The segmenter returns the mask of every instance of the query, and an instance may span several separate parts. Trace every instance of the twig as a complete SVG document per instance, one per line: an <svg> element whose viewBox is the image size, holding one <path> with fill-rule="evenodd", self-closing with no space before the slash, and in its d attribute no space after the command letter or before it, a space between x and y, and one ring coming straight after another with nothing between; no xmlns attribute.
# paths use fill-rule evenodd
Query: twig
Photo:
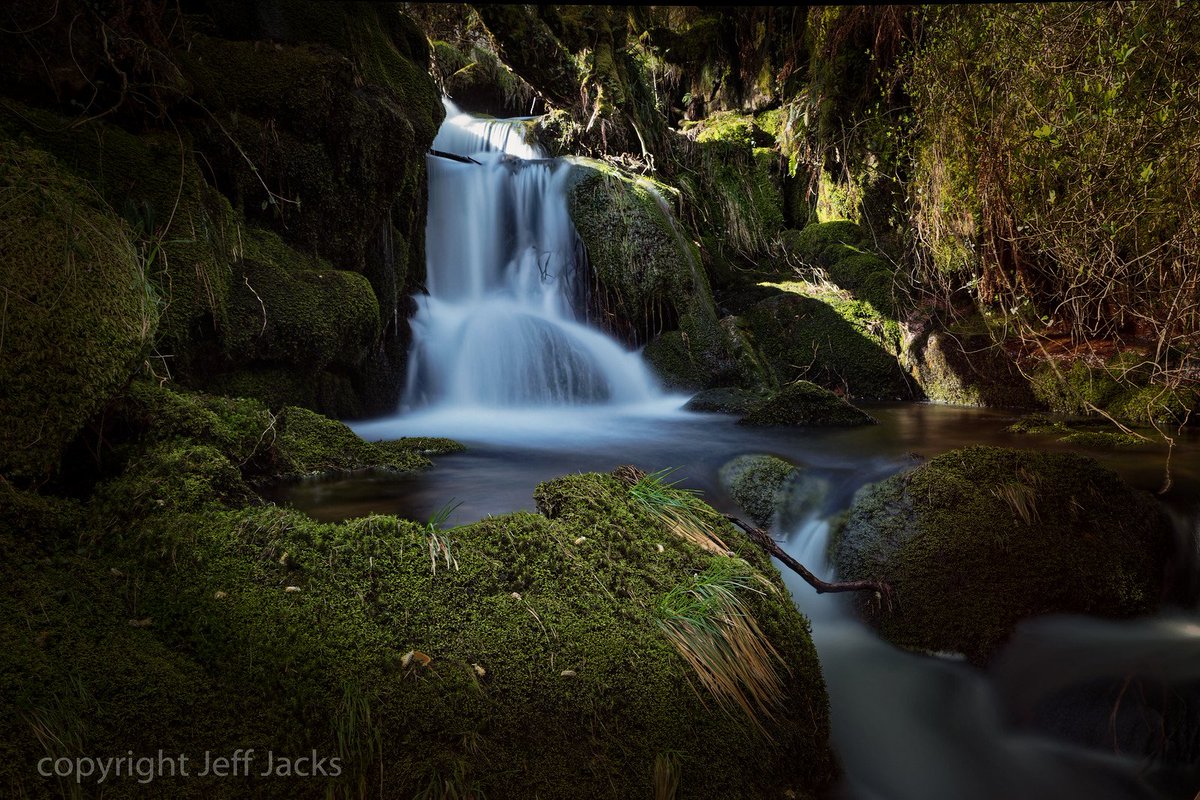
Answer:
<svg viewBox="0 0 1200 800"><path fill-rule="evenodd" d="M886 582L865 580L828 582L819 578L781 548L767 531L749 524L734 516L727 514L722 514L725 519L743 530L755 544L799 575L820 594L865 591L874 592L879 596L886 611L891 612L893 593L891 587Z"/></svg>

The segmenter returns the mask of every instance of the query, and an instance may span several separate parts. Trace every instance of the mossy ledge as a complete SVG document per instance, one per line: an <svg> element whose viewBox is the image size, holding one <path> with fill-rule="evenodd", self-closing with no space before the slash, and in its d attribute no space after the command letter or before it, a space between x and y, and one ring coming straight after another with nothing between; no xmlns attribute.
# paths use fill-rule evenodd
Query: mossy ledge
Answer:
<svg viewBox="0 0 1200 800"><path fill-rule="evenodd" d="M258 401L193 394L138 380L110 411L96 437L106 442L90 488L73 499L0 488L0 546L8 589L0 603L0 690L15 700L0 713L0 782L36 798L56 791L26 766L49 754L226 751L253 746L259 754L319 754L340 759L342 775L325 779L250 778L234 785L196 777L144 786L116 782L112 791L198 798L225 790L265 797L357 796L358 791L408 797L436 787L495 798L621 797L652 794L658 756L672 753L682 776L681 798L815 796L832 778L827 699L808 628L769 561L735 529L718 522L730 555L708 552L678 537L632 498L627 484L605 474L570 475L538 486L535 498L542 513L514 513L454 529L382 515L323 525L293 510L260 504L251 487L266 476L379 464L410 467L453 442L421 439L378 445L362 442L341 424L296 407L274 414ZM784 662L781 715L764 722L769 741L746 718L724 710L692 689L695 674L657 626L664 596L702 573L732 571L764 577L741 597Z"/></svg>
<svg viewBox="0 0 1200 800"><path fill-rule="evenodd" d="M877 424L877 420L832 392L807 381L794 381L751 408L745 417L739 420L740 425L762 426L785 425L850 427L862 425Z"/></svg>
<svg viewBox="0 0 1200 800"><path fill-rule="evenodd" d="M1161 509L1149 495L1133 489L1092 459L1073 454L1032 452L977 446L945 453L916 468L860 490L845 522L834 534L830 555L840 578L886 580L895 590L896 608L885 614L868 601L859 608L883 636L901 646L926 651L964 653L972 662L987 663L1021 620L1048 613L1075 613L1118 618L1154 612L1164 590L1164 567L1170 547L1170 527Z"/></svg>

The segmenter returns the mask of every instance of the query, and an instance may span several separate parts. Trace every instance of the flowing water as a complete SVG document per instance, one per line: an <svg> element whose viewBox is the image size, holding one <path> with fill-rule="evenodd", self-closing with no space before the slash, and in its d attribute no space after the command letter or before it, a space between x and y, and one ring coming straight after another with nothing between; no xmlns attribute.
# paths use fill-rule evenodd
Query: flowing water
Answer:
<svg viewBox="0 0 1200 800"><path fill-rule="evenodd" d="M467 162L429 155L429 207L426 234L428 294L418 298L418 311L412 322L413 344L404 402L407 408L503 408L644 402L657 394L654 380L638 356L577 320L572 302L579 299L578 267L580 246L568 213L564 186L570 165L545 158L539 148L526 142L520 122L476 120L447 102L447 118L433 144L433 150L471 159Z"/></svg>
<svg viewBox="0 0 1200 800"><path fill-rule="evenodd" d="M428 294L418 300L409 383L400 415L352 425L367 440L442 434L465 442L468 452L438 458L435 470L413 475L361 474L278 487L275 497L328 521L369 513L390 513L424 521L452 500L461 501L450 522L461 523L532 506L535 484L571 472L611 469L628 462L647 470L679 468L675 476L723 510L738 511L716 477L720 466L742 453L773 453L802 467L802 475L773 526L787 550L815 571L828 574L824 556L829 516L848 506L856 489L948 449L975 443L1066 450L1048 438L1013 435L1003 430L1015 417L1007 412L912 403L868 405L881 424L857 429L757 429L738 426L732 417L684 412L685 398L662 393L637 356L580 322L576 314L579 250L563 197L566 169L526 142L521 122L477 120L448 105L448 116L433 148L473 158L476 163L429 157ZM843 598L817 595L794 574L783 572L799 607L810 617L831 700L834 745L845 774L835 796L863 800L1024 800L1170 798L1190 800L1200 791L1200 769L1191 757L1200 751L1200 618L1196 608L1174 609L1155 619L1116 623L1077 617L1040 619L1023 624L1000 660L986 673L955 660L901 652L879 639L846 612ZM1200 442L1193 435L1173 452L1154 447L1119 453L1091 453L1141 488L1160 490L1170 463L1171 489L1162 496L1179 523L1181 563L1194 570L1200 513ZM1185 712L1167 717L1147 693L1160 692Z"/></svg>

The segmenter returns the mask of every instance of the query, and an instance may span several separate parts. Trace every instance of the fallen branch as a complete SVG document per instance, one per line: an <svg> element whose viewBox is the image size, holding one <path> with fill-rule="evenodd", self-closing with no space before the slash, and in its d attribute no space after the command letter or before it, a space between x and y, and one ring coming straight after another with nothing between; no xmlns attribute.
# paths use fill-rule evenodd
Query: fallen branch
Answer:
<svg viewBox="0 0 1200 800"><path fill-rule="evenodd" d="M867 580L836 582L827 582L818 577L782 549L769 533L729 514L723 514L724 518L743 530L754 543L798 574L819 593L832 593L866 591L874 592L880 599L885 610L890 612L892 608L892 589L887 583Z"/></svg>

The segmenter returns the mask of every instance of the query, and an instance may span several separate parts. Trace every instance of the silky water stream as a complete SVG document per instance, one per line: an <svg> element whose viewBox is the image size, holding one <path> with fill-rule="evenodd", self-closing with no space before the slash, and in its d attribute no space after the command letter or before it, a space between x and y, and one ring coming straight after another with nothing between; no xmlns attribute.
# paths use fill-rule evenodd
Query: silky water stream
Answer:
<svg viewBox="0 0 1200 800"><path fill-rule="evenodd" d="M773 453L801 466L805 487L773 526L785 549L818 573L824 573L828 519L849 504L856 489L945 450L978 443L1015 447L1062 448L1050 439L1006 433L1012 413L914 403L869 405L880 425L854 429L754 429L736 425L732 417L682 411L685 398L664 393L638 357L579 319L576 273L580 250L565 204L566 167L526 141L524 121L479 120L447 104L447 116L433 149L463 158L429 157L428 294L418 298L408 381L400 414L351 426L369 441L419 435L450 436L467 444L468 452L440 457L434 470L414 475L365 474L279 486L273 497L328 521L370 513L390 513L424 521L452 501L460 502L450 524L532 507L533 486L558 475L635 464L648 471L667 468L723 511L738 510L716 478L722 464L744 453ZM1168 610L1157 618L1118 623L1078 617L1047 618L1023 624L1002 657L986 673L956 660L902 653L850 617L841 598L818 595L785 569L797 605L811 620L831 699L834 745L845 775L836 796L864 800L1049 800L1199 797L1200 767L1191 758L1200 751L1200 615L1195 607ZM1171 457L1172 489L1163 496L1177 523L1182 562L1195 571L1200 522L1200 441L1182 440ZM1141 488L1158 490L1164 482L1167 450L1153 447L1124 454L1089 452ZM1135 674L1137 691L1160 691L1185 711L1166 719L1153 703L1113 702L1113 693Z"/></svg>

